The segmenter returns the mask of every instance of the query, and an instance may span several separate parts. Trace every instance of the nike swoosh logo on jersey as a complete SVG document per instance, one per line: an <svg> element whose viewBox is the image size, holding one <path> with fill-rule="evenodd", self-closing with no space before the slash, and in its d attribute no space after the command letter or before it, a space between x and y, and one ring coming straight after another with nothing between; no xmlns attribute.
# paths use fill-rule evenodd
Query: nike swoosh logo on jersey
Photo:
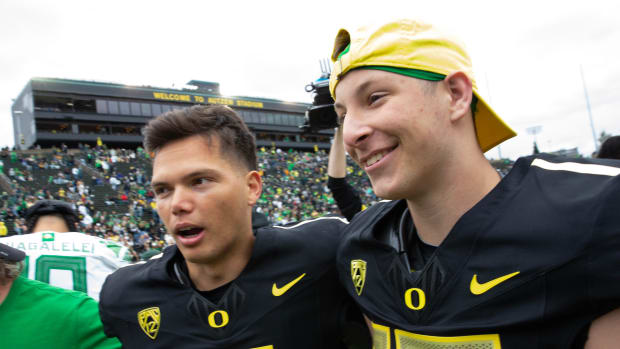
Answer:
<svg viewBox="0 0 620 349"><path fill-rule="evenodd" d="M273 283L272 292L273 295L277 297L282 295L285 293L298 282L307 274L304 273L292 281L280 288L277 287L276 283Z"/></svg>
<svg viewBox="0 0 620 349"><path fill-rule="evenodd" d="M521 272L517 271L500 277L499 277L487 282L480 284L477 279L477 274L473 275L470 285L470 289L471 293L475 295L479 295L484 293L503 282L515 276Z"/></svg>

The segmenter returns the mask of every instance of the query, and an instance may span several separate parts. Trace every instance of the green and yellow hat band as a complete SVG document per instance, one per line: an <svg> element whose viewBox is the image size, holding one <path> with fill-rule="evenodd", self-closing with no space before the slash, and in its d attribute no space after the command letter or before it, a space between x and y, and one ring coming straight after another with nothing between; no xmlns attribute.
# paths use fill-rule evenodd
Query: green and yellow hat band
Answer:
<svg viewBox="0 0 620 349"><path fill-rule="evenodd" d="M381 70L399 74L416 78L429 81L440 81L444 79L446 75L421 70L413 69L402 68L383 66L367 66L363 69L368 69Z"/></svg>
<svg viewBox="0 0 620 349"><path fill-rule="evenodd" d="M334 64L330 79L330 92L336 100L335 90L338 83L350 70L362 68L378 69L426 80L437 81L454 72L461 71L471 79L474 94L478 100L475 117L478 142L484 152L512 137L517 134L500 118L480 96L474 76L471 61L462 44L458 41L440 32L430 25L422 22L404 19L380 25L363 27L353 33L341 28L336 37L332 57Z"/></svg>

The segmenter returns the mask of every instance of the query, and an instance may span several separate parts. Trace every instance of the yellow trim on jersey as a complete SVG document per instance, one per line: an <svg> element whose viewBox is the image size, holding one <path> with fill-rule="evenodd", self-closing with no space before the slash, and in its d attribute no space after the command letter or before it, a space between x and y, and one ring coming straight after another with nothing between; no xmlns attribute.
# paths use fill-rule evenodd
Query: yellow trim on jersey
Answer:
<svg viewBox="0 0 620 349"><path fill-rule="evenodd" d="M373 341L373 349L391 349L390 334L390 328L382 325L379 325L371 321L371 324L373 329L373 333L372 337Z"/></svg>
<svg viewBox="0 0 620 349"><path fill-rule="evenodd" d="M396 349L437 348L437 349L464 348L464 347L496 349L501 349L499 334L491 334L460 336L435 336L416 334L401 330L395 329L394 332Z"/></svg>

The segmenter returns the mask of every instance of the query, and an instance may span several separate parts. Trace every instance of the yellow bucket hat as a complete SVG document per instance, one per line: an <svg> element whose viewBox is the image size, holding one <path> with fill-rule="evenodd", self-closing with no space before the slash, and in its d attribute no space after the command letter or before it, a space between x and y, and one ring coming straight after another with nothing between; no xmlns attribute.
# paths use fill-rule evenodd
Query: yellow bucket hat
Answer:
<svg viewBox="0 0 620 349"><path fill-rule="evenodd" d="M365 26L352 33L342 28L336 36L332 57L334 64L330 78L329 87L332 98L336 98L335 91L337 84L349 71L359 68L381 69L429 80L440 80L445 76L457 71L464 72L472 82L474 95L478 98L475 114L475 119L478 143L484 152L517 134L497 115L480 95L474 77L471 60L460 42L440 32L431 25L417 21L404 19L376 26Z"/></svg>

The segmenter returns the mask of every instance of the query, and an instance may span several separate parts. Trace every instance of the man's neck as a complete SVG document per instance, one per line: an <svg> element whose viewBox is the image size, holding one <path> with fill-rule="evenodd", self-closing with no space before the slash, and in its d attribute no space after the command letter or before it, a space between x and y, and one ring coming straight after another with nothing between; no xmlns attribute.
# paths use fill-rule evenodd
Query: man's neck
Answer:
<svg viewBox="0 0 620 349"><path fill-rule="evenodd" d="M413 219L418 235L423 242L436 246L440 245L460 218L490 192L500 182L500 176L486 159L474 163L469 163L463 166L459 166L458 171L453 171L440 181L443 185L435 187L426 195L407 200L408 207Z"/></svg>
<svg viewBox="0 0 620 349"><path fill-rule="evenodd" d="M44 215L39 217L35 225L32 230L33 233L40 232L45 232L49 231L58 232L70 232L69 228L64 220L65 219L58 215Z"/></svg>
<svg viewBox="0 0 620 349"><path fill-rule="evenodd" d="M226 284L232 281L238 277L251 259L255 238L252 233L251 237L245 240L243 245L238 246L232 251L227 252L225 257L206 263L194 263L186 260L189 276L198 291L209 291Z"/></svg>

